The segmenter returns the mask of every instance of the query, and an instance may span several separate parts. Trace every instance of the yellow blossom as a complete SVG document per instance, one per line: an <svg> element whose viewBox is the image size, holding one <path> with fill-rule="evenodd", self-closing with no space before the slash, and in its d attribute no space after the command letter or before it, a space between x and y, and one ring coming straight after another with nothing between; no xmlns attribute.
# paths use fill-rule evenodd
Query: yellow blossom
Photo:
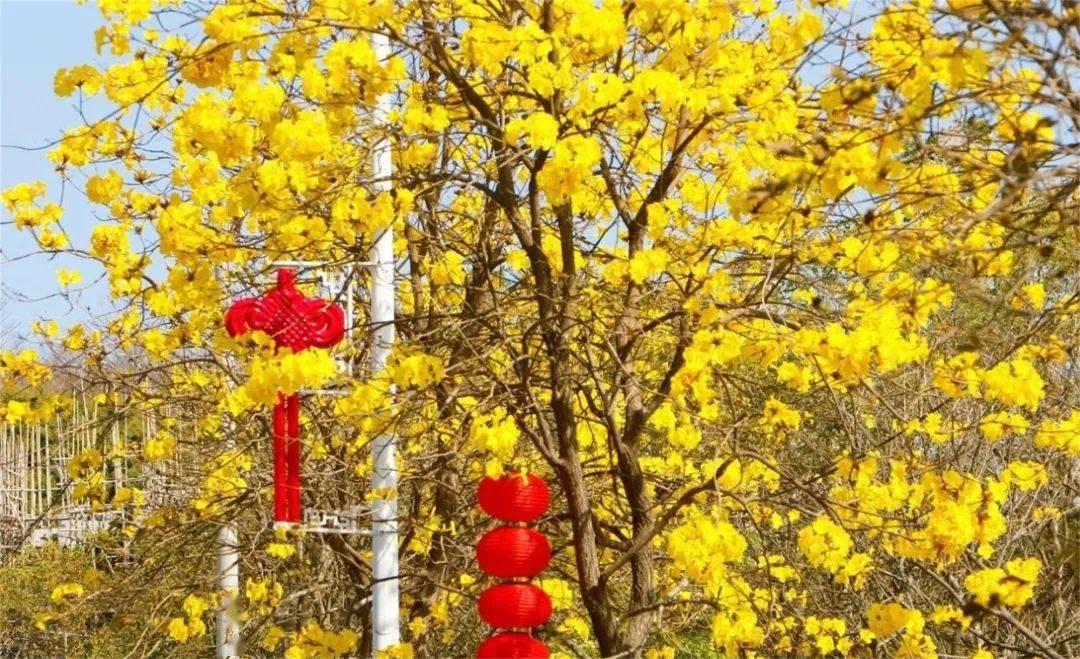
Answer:
<svg viewBox="0 0 1080 659"><path fill-rule="evenodd" d="M976 602L987 607L1005 606L1011 608L1020 608L1030 600L1033 595L1042 564L1037 558L1009 560L1004 569L994 568L977 571L967 576L964 581L964 586L973 596Z"/></svg>
<svg viewBox="0 0 1080 659"><path fill-rule="evenodd" d="M50 598L55 604L64 604L69 603L73 600L83 596L85 591L83 586L78 583L64 583L53 588Z"/></svg>

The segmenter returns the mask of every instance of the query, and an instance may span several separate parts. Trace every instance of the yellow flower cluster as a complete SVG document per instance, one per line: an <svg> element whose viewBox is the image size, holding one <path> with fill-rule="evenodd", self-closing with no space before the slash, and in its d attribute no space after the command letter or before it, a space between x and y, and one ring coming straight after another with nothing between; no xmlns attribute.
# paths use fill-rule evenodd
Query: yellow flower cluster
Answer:
<svg viewBox="0 0 1080 659"><path fill-rule="evenodd" d="M1032 461L1013 461L1007 465L1005 470L1001 475L1001 482L1007 485L1012 485L1024 492L1030 492L1048 483L1048 475L1044 466L1040 463Z"/></svg>
<svg viewBox="0 0 1080 659"><path fill-rule="evenodd" d="M551 204L558 205L568 203L579 208L584 203L584 196L591 188L600 184L598 178L592 174L601 157L600 145L591 137L573 135L559 140L555 145L551 155L538 175L537 182Z"/></svg>
<svg viewBox="0 0 1080 659"><path fill-rule="evenodd" d="M266 578L259 580L248 578L245 583L244 593L248 603L255 615L267 617L280 602L284 592L282 584L270 578Z"/></svg>
<svg viewBox="0 0 1080 659"><path fill-rule="evenodd" d="M169 60L165 54L154 54L110 66L103 75L103 84L105 93L108 99L122 106L128 106L140 100L149 108L167 110L183 99L183 88L176 89L159 83L169 70Z"/></svg>
<svg viewBox="0 0 1080 659"><path fill-rule="evenodd" d="M222 453L205 464L203 469L206 473L199 494L190 500L189 506L201 516L212 516L220 512L224 506L244 493L249 486L243 475L252 469L252 460L251 455L235 448Z"/></svg>
<svg viewBox="0 0 1080 659"><path fill-rule="evenodd" d="M415 659L415 652L412 643L399 643L378 652L376 659Z"/></svg>
<svg viewBox="0 0 1080 659"><path fill-rule="evenodd" d="M357 435L353 441L347 442L346 449L350 455L366 446L366 442L372 435L385 430L390 421L386 416L392 412L389 403L388 389L389 384L381 380L358 383L348 395L336 398L335 413L343 422L357 431ZM365 463L361 463L356 469L360 469Z"/></svg>
<svg viewBox="0 0 1080 659"><path fill-rule="evenodd" d="M752 589L732 567L742 560L747 548L746 540L736 527L714 511L709 512L694 507L685 513L682 522L668 533L665 544L676 571L703 587L706 593L717 602L717 611L713 618L711 636L714 644L733 655L738 653L740 648L751 648L760 645L766 632L759 624L751 596Z"/></svg>
<svg viewBox="0 0 1080 659"><path fill-rule="evenodd" d="M181 345L182 339L179 332L175 331L166 333L155 329L142 333L140 341L150 358L157 363L162 363L167 362L172 355Z"/></svg>
<svg viewBox="0 0 1080 659"><path fill-rule="evenodd" d="M989 369L981 369L974 365L979 361L978 353L964 352L946 360L937 360L933 384L949 397L981 396L988 401L995 401L1010 406L1021 406L1035 412L1044 397L1044 381L1032 362L1023 357L1001 362Z"/></svg>
<svg viewBox="0 0 1080 659"><path fill-rule="evenodd" d="M408 213L412 205L412 194L405 190L397 190L395 195L383 192L370 199L368 191L361 189L349 194L340 195L334 202L331 208L331 222L329 228L333 235L349 245L356 243L358 234L373 235Z"/></svg>
<svg viewBox="0 0 1080 659"><path fill-rule="evenodd" d="M135 487L120 487L116 489L111 502L114 508L120 509L129 506L136 508L145 505L145 497L142 489Z"/></svg>
<svg viewBox="0 0 1080 659"><path fill-rule="evenodd" d="M469 438L474 447L479 451L490 454L499 461L504 462L508 461L513 457L520 433L516 423L503 407L496 407L491 412L479 415L474 419L470 428Z"/></svg>
<svg viewBox="0 0 1080 659"><path fill-rule="evenodd" d="M700 430L693 426L689 417L683 413L677 416L673 405L669 402L665 402L652 415L649 419L649 425L664 432L668 441L673 447L687 451L696 447L700 442L702 438ZM601 427L593 428L591 427L578 435L595 434L601 434L607 431ZM672 455L681 455L679 452Z"/></svg>
<svg viewBox="0 0 1080 659"><path fill-rule="evenodd" d="M646 279L663 273L671 258L667 251L659 248L649 248L637 252L629 262L627 271L631 280L637 284L643 283Z"/></svg>
<svg viewBox="0 0 1080 659"><path fill-rule="evenodd" d="M554 117L546 112L535 112L524 118L517 118L511 121L506 125L504 135L508 143L517 143L524 134L528 146L535 149L551 149L557 143L559 126Z"/></svg>
<svg viewBox="0 0 1080 659"><path fill-rule="evenodd" d="M246 41L261 34L261 19L256 15L252 15L250 9L241 4L229 4L216 7L206 16L203 22L203 29L208 37L217 41L233 44L243 42L245 46L255 46Z"/></svg>
<svg viewBox="0 0 1080 659"><path fill-rule="evenodd" d="M388 366L389 376L396 386L403 388L417 387L422 389L442 380L445 376L443 360L437 356L416 351L406 354L394 354Z"/></svg>
<svg viewBox="0 0 1080 659"><path fill-rule="evenodd" d="M759 425L768 436L782 439L792 432L797 431L803 419L803 413L793 409L775 398L770 398L765 403Z"/></svg>
<svg viewBox="0 0 1080 659"><path fill-rule="evenodd" d="M105 205L109 205L122 191L124 183L123 178L114 170L109 170L107 174L103 176L99 175L93 175L88 178L86 184L86 190L87 198L92 202Z"/></svg>
<svg viewBox="0 0 1080 659"><path fill-rule="evenodd" d="M745 599L745 591L737 591L725 588L719 595L725 596L720 601L722 610L713 616L711 627L711 639L714 645L725 650L728 656L738 656L744 649L758 647L764 641L765 632L759 624L758 617L751 606L737 603L739 599Z"/></svg>
<svg viewBox="0 0 1080 659"><path fill-rule="evenodd" d="M879 638L887 638L899 630L910 626L917 627L920 632L924 625L922 614L917 610L908 609L896 603L876 603L869 606L866 613L869 629Z"/></svg>
<svg viewBox="0 0 1080 659"><path fill-rule="evenodd" d="M853 543L852 538L843 527L825 516L818 516L810 525L803 528L798 534L797 543L799 548L811 565L821 568L835 575L836 583L847 584L851 582L854 588L861 588L871 567L871 556L867 553L858 552L852 553Z"/></svg>
<svg viewBox="0 0 1080 659"><path fill-rule="evenodd" d="M1006 484L989 479L984 484L969 475L950 470L940 474L931 470L909 491L906 505L912 512L921 511L927 513L925 526L899 535L892 546L899 555L947 564L957 559L971 543L978 542L978 552L985 557L993 553L993 542L1005 532L1006 524L1000 506L1009 492Z"/></svg>
<svg viewBox="0 0 1080 659"><path fill-rule="evenodd" d="M1021 608L1032 598L1042 564L1035 558L1009 560L1004 569L994 568L981 570L968 575L964 581L964 586L972 595L975 601L983 606L993 608L1001 606L1012 608Z"/></svg>
<svg viewBox="0 0 1080 659"><path fill-rule="evenodd" d="M934 100L934 85L944 84L958 90L984 77L987 67L986 53L981 50L961 46L953 39L939 37L927 12L919 10L917 3L900 3L885 12L874 24L869 41L869 49L873 60L882 67L882 78L897 86L898 90L907 98L906 116L913 119L922 115Z"/></svg>
<svg viewBox="0 0 1080 659"><path fill-rule="evenodd" d="M1002 411L985 415L979 422L979 431L988 441L995 442L1008 434L1023 435L1030 429L1030 422L1021 414Z"/></svg>
<svg viewBox="0 0 1080 659"><path fill-rule="evenodd" d="M54 76L54 91L57 96L62 97L71 96L78 88L84 97L91 97L100 91L102 83L100 74L94 67L87 65L79 65L68 69L60 68Z"/></svg>
<svg viewBox="0 0 1080 659"><path fill-rule="evenodd" d="M143 454L146 459L151 462L159 461L168 459L172 457L174 453L176 445L176 441L172 434L165 431L161 431L155 435L146 439L143 444Z"/></svg>
<svg viewBox="0 0 1080 659"><path fill-rule="evenodd" d="M210 605L206 600L193 593L184 598L182 609L187 617L172 617L166 625L166 631L171 638L178 643L186 643L191 639L204 636L208 630L202 618L204 613L209 609Z"/></svg>
<svg viewBox="0 0 1080 659"><path fill-rule="evenodd" d="M962 428L960 423L952 420L946 421L941 413L933 412L928 414L922 419L915 419L908 422L904 428L905 434L911 435L918 433L924 433L932 443L941 443L953 440L961 434Z"/></svg>
<svg viewBox="0 0 1080 659"><path fill-rule="evenodd" d="M1035 445L1041 448L1052 448L1065 451L1072 455L1080 455L1080 410L1072 410L1068 417L1057 421L1044 421L1039 427L1034 438Z"/></svg>
<svg viewBox="0 0 1080 659"><path fill-rule="evenodd" d="M80 583L72 582L57 585L51 592L50 598L52 602L59 605L64 604L69 604L74 600L84 595L85 591L84 587Z"/></svg>
<svg viewBox="0 0 1080 659"><path fill-rule="evenodd" d="M358 639L357 634L349 629L334 632L324 629L315 621L309 621L298 631L288 632L276 626L269 628L261 643L264 650L273 651L285 640L289 645L284 652L285 659L330 659L347 655L355 649Z"/></svg>
<svg viewBox="0 0 1080 659"><path fill-rule="evenodd" d="M687 575L692 580L705 586L709 593L718 593L730 579L731 574L726 565L741 560L747 548L746 540L735 526L713 514L702 511L694 511L685 516L684 522L675 528L667 535L666 546L676 568Z"/></svg>
<svg viewBox="0 0 1080 659"><path fill-rule="evenodd" d="M280 395L290 395L304 388L316 389L326 384L338 375L338 366L326 349L308 349L296 354L287 350L277 353L266 351L258 353L249 365L249 380L234 394L239 406L245 399L262 405L273 405L277 403Z"/></svg>
<svg viewBox="0 0 1080 659"><path fill-rule="evenodd" d="M930 619L934 624L943 625L952 623L959 625L962 630L968 629L973 619L965 614L961 608L950 605L936 605L931 613Z"/></svg>
<svg viewBox="0 0 1080 659"><path fill-rule="evenodd" d="M984 386L984 397L988 400L1000 402L1010 406L1023 406L1035 412L1044 396L1044 381L1033 364L1027 359L1018 358L1007 362L1002 362L981 374Z"/></svg>
<svg viewBox="0 0 1080 659"><path fill-rule="evenodd" d="M40 363L37 352L31 349L23 349L17 353L5 350L0 350L0 386L7 388L13 388L21 384L36 387L46 382L52 376L52 370L47 366Z"/></svg>
<svg viewBox="0 0 1080 659"><path fill-rule="evenodd" d="M548 577L537 580L536 583L548 594L552 601L552 605L554 610L558 611L570 609L574 603L574 585L567 581L562 579Z"/></svg>
<svg viewBox="0 0 1080 659"><path fill-rule="evenodd" d="M14 400L10 400L2 405L3 415L3 419L8 423L14 424L22 420L30 418L32 411L30 404L22 401Z"/></svg>
<svg viewBox="0 0 1080 659"><path fill-rule="evenodd" d="M465 280L464 257L457 253L452 251L447 251L431 265L430 274L431 282L439 286L459 286L463 284Z"/></svg>
<svg viewBox="0 0 1080 659"><path fill-rule="evenodd" d="M847 528L864 530L870 538L879 538L886 552L940 564L953 563L972 543L977 543L980 555L989 556L994 552L993 542L1006 532L1006 521L1001 509L1011 487L1027 492L1046 482L1045 469L1037 463L1018 461L1009 464L998 478L979 479L953 470L937 471L927 464L916 461L911 464L891 462L887 481L878 478L879 460L874 454L856 461L845 455L837 460L837 474L841 483L830 491L830 498L845 505L837 511ZM923 473L913 482L909 475L912 466ZM912 522L906 522L897 511L905 511Z"/></svg>
<svg viewBox="0 0 1080 659"><path fill-rule="evenodd" d="M298 113L295 118L282 120L275 125L271 138L271 146L284 161L313 162L330 149L332 142L325 114L321 110L307 109Z"/></svg>
<svg viewBox="0 0 1080 659"><path fill-rule="evenodd" d="M272 557L283 561L289 559L297 553L296 547L291 544L280 542L272 542L274 543L269 543L265 550L266 554Z"/></svg>
<svg viewBox="0 0 1080 659"><path fill-rule="evenodd" d="M121 224L99 224L91 231L90 246L90 254L104 263L109 272L110 294L116 298L141 291L142 285L142 274L147 262L146 257L135 254L128 236L128 228Z"/></svg>
<svg viewBox="0 0 1080 659"><path fill-rule="evenodd" d="M103 507L106 497L102 467L103 461L101 453L96 449L88 448L72 456L67 465L67 472L75 485L72 495L74 499L88 501L94 510L98 510Z"/></svg>
<svg viewBox="0 0 1080 659"><path fill-rule="evenodd" d="M60 206L54 203L48 203L41 207L35 206L35 201L45 194L46 188L43 182L38 181L30 184L20 184L8 189L3 192L2 197L4 207L12 216L16 229L35 228L41 228L59 221L63 212Z"/></svg>
<svg viewBox="0 0 1080 659"><path fill-rule="evenodd" d="M896 305L884 305L873 313L865 314L851 331L838 323L830 323L824 329L804 328L794 334L794 347L797 353L812 358L831 386L846 389L874 372L881 374L888 373L904 365L925 359L929 352L925 339L914 333L905 331L901 313Z"/></svg>

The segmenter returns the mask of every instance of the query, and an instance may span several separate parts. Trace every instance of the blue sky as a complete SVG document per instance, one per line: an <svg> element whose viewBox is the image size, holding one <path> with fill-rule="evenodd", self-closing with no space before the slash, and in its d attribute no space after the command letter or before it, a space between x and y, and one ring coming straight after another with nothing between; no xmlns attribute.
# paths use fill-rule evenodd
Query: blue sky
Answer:
<svg viewBox="0 0 1080 659"><path fill-rule="evenodd" d="M48 200L60 201L61 181L46 157L46 149L26 150L14 147L40 147L56 139L64 129L79 124L74 98L57 98L51 89L55 70L81 63L101 62L94 49L93 31L102 21L94 1L80 6L72 0L0 0L0 145L0 188L4 189L21 182L40 180L48 185ZM69 257L25 256L37 247L31 237L9 225L10 217L4 211L0 231L0 280L0 346L8 348L18 345L33 321L42 318L56 319L62 326L87 319L107 303L104 287L96 286L71 301L47 296L59 290L54 272L61 267L82 270L87 284L101 272ZM69 189L63 200L65 212L63 222L74 244L86 246L93 220L92 209L80 192Z"/></svg>

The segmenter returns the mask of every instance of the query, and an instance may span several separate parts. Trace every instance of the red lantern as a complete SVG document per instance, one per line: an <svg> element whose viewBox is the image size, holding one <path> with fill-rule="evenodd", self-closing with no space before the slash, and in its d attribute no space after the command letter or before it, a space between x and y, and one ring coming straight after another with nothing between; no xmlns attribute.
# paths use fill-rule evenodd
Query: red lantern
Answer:
<svg viewBox="0 0 1080 659"><path fill-rule="evenodd" d="M519 527L497 527L484 535L477 545L476 554L480 568L489 575L499 578L534 577L545 569L551 559L551 549L546 537L532 529Z"/></svg>
<svg viewBox="0 0 1080 659"><path fill-rule="evenodd" d="M526 634L520 633L501 633L484 641L479 647L476 655L477 659L546 659L550 656L544 643Z"/></svg>
<svg viewBox="0 0 1080 659"><path fill-rule="evenodd" d="M491 587L481 594L478 604L479 612L482 619L492 626L498 628L533 628L544 624L551 618L552 606L550 598L541 588L529 583L503 583Z"/></svg>
<svg viewBox="0 0 1080 659"><path fill-rule="evenodd" d="M533 473L523 475L516 472L510 472L497 478L485 477L479 485L478 497L481 508L492 517L505 522L530 522L540 517L548 508L550 494L546 483Z"/></svg>
<svg viewBox="0 0 1080 659"><path fill-rule="evenodd" d="M548 508L550 495L547 485L536 475L511 472L498 478L485 477L479 484L478 501L484 511L495 519L518 524L494 528L483 536L477 546L477 559L482 570L496 578L513 580L491 586L480 595L478 606L480 617L491 626L504 629L524 630L545 624L551 618L552 606L550 598L542 589L524 580L535 576L545 569L551 558L551 546L544 536L524 524L538 519ZM500 633L483 642L477 651L477 659L546 659L549 655L545 644L526 633Z"/></svg>

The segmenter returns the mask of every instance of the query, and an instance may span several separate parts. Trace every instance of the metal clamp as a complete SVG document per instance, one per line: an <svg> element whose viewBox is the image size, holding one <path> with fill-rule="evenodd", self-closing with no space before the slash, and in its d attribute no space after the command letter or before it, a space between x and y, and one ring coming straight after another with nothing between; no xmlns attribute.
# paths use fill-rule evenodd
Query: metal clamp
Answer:
<svg viewBox="0 0 1080 659"><path fill-rule="evenodd" d="M304 513L304 520L297 530L307 533L345 535L371 535L370 529L361 526L355 512L335 512L307 509Z"/></svg>

